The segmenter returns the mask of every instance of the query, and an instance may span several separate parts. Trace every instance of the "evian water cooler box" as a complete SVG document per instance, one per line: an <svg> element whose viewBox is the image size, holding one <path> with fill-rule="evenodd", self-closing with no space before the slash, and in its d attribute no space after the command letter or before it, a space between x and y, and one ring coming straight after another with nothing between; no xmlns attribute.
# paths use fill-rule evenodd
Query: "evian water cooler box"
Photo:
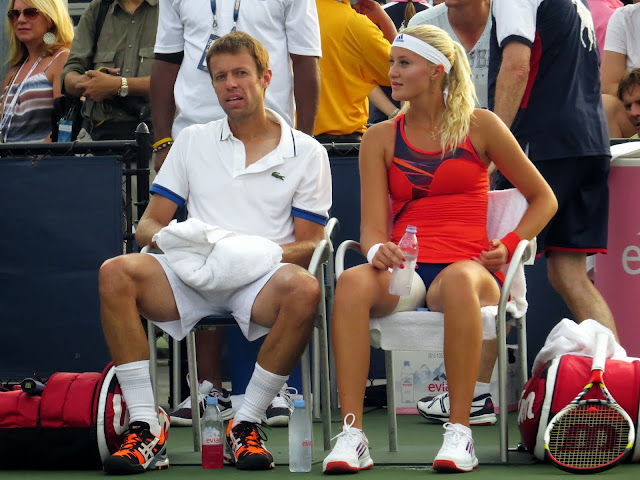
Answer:
<svg viewBox="0 0 640 480"><path fill-rule="evenodd" d="M394 351L393 355L395 383L394 388L397 414L417 414L417 402L423 398L436 396L447 391L447 380L442 351ZM519 354L517 345L508 345L508 406L508 411L516 411L521 393L519 375L516 359ZM497 364L495 365L491 381L491 392L497 414L499 408L498 381Z"/></svg>

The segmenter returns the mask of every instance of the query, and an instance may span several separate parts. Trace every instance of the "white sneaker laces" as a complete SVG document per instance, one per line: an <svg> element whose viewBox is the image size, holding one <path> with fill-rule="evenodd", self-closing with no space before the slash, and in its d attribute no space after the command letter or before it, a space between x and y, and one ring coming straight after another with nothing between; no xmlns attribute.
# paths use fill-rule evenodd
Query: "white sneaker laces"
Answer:
<svg viewBox="0 0 640 480"><path fill-rule="evenodd" d="M473 441L472 437L456 428L455 425L449 422L445 422L443 426L445 428L444 439L444 447L453 449L457 448L460 443L460 441L466 438L469 441Z"/></svg>
<svg viewBox="0 0 640 480"><path fill-rule="evenodd" d="M337 439L336 446L337 447L343 443L345 443L349 446L356 446L364 435L364 433L360 429L353 427L355 420L355 415L349 412L344 418L344 422L342 431L330 440ZM351 418L350 422L348 422L349 417Z"/></svg>

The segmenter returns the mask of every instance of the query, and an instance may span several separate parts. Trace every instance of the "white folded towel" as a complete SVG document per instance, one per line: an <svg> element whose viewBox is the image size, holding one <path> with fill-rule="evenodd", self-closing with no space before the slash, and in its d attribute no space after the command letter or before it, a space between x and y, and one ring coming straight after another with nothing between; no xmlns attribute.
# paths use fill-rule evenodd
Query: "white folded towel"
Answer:
<svg viewBox="0 0 640 480"><path fill-rule="evenodd" d="M626 350L617 343L611 331L596 321L591 319L584 320L579 324L566 318L561 321L552 329L547 338L544 345L536 357L533 364L532 373L534 375L549 361L557 356L565 354L573 354L587 356L593 356L595 344L596 333L602 331L608 334L608 339L606 358L627 358Z"/></svg>
<svg viewBox="0 0 640 480"><path fill-rule="evenodd" d="M500 239L515 229L527 208L528 204L524 196L516 189L489 191L488 199L487 226L487 233L490 241L495 238ZM516 272L512 286L511 298L507 305L507 312L518 318L526 313L528 305L526 298L526 285L524 269L520 268ZM529 259L525 264L533 264L536 246L535 240L528 245L531 252ZM501 269L505 275L508 268L508 264Z"/></svg>
<svg viewBox="0 0 640 480"><path fill-rule="evenodd" d="M172 222L154 235L153 240L164 253L169 264L182 281L195 289L205 291L234 289L247 285L266 274L282 260L283 249L275 243L263 237L250 235L239 235L216 226L211 226L193 217L183 222Z"/></svg>

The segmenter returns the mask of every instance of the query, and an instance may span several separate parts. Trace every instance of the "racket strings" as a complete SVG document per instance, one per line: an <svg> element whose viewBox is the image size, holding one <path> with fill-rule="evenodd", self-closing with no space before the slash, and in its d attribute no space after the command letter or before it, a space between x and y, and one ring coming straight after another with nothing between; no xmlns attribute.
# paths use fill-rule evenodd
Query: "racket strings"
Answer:
<svg viewBox="0 0 640 480"><path fill-rule="evenodd" d="M577 406L558 418L550 432L549 443L549 452L558 463L579 468L589 468L607 464L615 460L624 453L629 442L630 427L624 416L615 408L609 405L594 402Z"/></svg>

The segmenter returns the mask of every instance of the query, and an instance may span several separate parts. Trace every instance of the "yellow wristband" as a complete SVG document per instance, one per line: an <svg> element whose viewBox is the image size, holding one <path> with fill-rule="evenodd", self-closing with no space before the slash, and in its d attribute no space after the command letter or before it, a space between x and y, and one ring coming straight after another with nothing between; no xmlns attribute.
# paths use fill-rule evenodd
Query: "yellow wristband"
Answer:
<svg viewBox="0 0 640 480"><path fill-rule="evenodd" d="M170 137L166 137L156 142L152 145L152 148L156 148L160 145L162 144L174 140Z"/></svg>

